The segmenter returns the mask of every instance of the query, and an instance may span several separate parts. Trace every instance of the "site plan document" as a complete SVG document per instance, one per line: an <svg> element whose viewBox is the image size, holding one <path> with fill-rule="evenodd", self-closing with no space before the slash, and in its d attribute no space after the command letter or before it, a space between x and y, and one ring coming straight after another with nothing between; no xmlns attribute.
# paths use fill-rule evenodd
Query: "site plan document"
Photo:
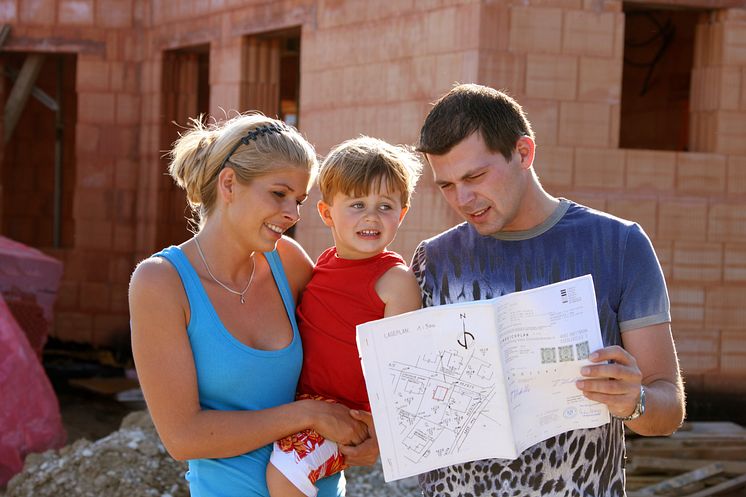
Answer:
<svg viewBox="0 0 746 497"><path fill-rule="evenodd" d="M597 427L609 422L609 413L605 405L586 399L575 385L583 365L590 364L588 354L603 347L592 277L587 275L545 286L504 295L493 299L436 306L363 324L357 327L357 340L380 449L385 482L392 481L449 465L487 458L515 459L525 449L548 438L570 430Z"/></svg>

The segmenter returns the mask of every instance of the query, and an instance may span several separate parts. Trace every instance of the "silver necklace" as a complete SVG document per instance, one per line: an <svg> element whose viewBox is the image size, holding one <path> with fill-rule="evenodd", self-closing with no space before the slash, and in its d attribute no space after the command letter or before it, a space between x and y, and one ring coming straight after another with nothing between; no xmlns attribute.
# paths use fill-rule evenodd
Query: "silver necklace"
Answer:
<svg viewBox="0 0 746 497"><path fill-rule="evenodd" d="M252 284L256 265L252 254L252 269L250 277L246 286L241 292L235 290L229 287L217 279L212 273L206 260L197 237L195 235L194 239L200 256L210 277L218 284L226 290L233 294L240 296L240 303L244 305L245 301L244 296Z"/></svg>

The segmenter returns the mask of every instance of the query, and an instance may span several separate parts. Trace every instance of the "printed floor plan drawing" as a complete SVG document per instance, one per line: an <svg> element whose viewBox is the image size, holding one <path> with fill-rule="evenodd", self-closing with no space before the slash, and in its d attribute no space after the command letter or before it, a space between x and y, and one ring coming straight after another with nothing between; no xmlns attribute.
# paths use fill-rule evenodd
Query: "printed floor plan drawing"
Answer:
<svg viewBox="0 0 746 497"><path fill-rule="evenodd" d="M554 284L504 295L489 300L440 305L357 325L357 339L380 450L385 482L392 481L454 464L490 458L516 459L523 450L541 441L573 429L596 427L609 422L608 407L583 397L576 385L582 367L590 362L588 354L603 347L591 275L586 275Z"/></svg>
<svg viewBox="0 0 746 497"><path fill-rule="evenodd" d="M398 418L399 438L404 446L403 455L412 462L418 462L432 451L441 456L448 454L461 446L476 425L486 428L495 423L487 411L489 402L494 395L495 374L493 365L482 357L478 349L474 348L467 351L445 350L430 354L420 354L413 363L389 362L389 373L392 384L394 402Z"/></svg>

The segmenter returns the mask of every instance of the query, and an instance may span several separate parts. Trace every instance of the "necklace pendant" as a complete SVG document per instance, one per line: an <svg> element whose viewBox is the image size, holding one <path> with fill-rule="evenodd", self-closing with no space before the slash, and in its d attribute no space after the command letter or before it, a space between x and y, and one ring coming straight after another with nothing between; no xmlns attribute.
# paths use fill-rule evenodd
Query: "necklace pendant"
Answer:
<svg viewBox="0 0 746 497"><path fill-rule="evenodd" d="M245 303L245 300L243 295L240 295L240 303L243 304Z"/></svg>

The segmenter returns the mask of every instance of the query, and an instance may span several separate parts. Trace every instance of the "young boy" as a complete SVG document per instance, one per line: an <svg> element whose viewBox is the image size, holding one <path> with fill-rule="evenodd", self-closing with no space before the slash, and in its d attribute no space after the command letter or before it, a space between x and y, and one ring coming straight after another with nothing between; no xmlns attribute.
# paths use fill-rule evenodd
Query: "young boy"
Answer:
<svg viewBox="0 0 746 497"><path fill-rule="evenodd" d="M320 254L297 311L304 352L304 360L298 388L299 395L338 401L348 407L370 412L370 408L356 344L356 325L421 308L420 288L400 255L387 250L410 205L410 199L421 170L421 164L414 154L406 149L368 136L344 142L333 149L321 166L319 181L322 198L318 203L318 211L323 221L331 230L335 245ZM344 459L334 442L327 441L310 429L275 442L267 473L267 483L272 497L315 496L317 492L314 482L344 469Z"/></svg>

